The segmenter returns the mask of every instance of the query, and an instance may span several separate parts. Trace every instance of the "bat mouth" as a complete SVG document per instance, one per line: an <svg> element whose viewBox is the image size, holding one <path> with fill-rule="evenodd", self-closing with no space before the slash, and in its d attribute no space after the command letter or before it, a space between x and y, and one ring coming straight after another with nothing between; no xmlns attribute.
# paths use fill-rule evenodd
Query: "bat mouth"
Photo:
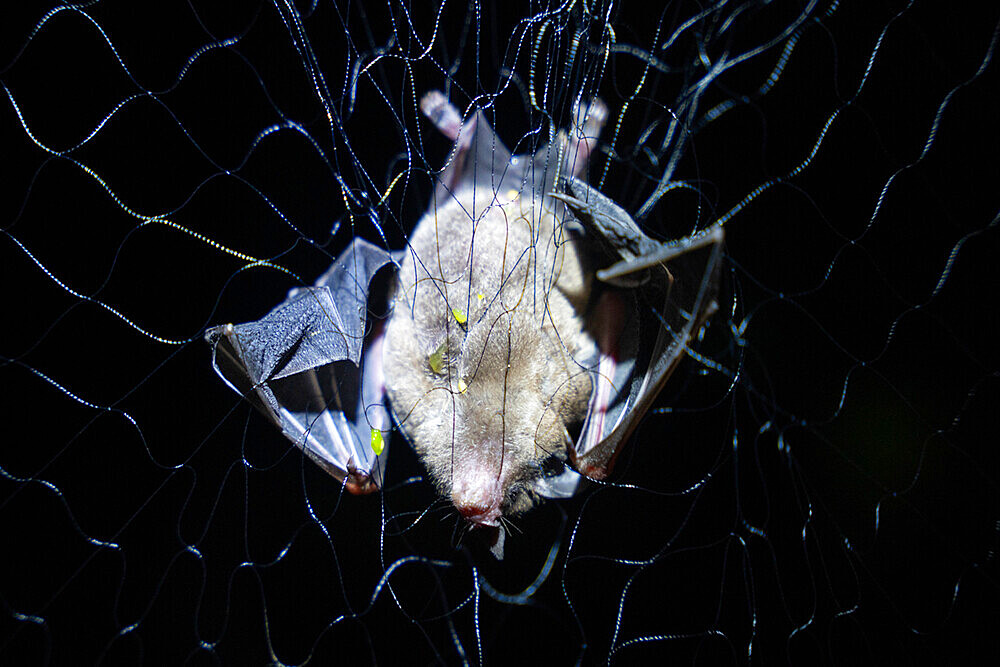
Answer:
<svg viewBox="0 0 1000 667"><path fill-rule="evenodd" d="M486 506L474 504L464 504L456 507L465 520L474 526L489 527L498 527L500 524L501 511L499 505L492 505Z"/></svg>

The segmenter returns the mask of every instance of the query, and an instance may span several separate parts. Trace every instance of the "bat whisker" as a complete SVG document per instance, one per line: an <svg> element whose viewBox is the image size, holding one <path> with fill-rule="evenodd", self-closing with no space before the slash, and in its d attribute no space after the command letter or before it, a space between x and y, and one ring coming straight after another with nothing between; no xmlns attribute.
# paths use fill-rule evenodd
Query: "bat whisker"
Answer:
<svg viewBox="0 0 1000 667"><path fill-rule="evenodd" d="M519 534L523 534L523 530L518 527L514 522L507 517L501 516L499 520L502 526L506 531L510 535L512 531L516 531Z"/></svg>

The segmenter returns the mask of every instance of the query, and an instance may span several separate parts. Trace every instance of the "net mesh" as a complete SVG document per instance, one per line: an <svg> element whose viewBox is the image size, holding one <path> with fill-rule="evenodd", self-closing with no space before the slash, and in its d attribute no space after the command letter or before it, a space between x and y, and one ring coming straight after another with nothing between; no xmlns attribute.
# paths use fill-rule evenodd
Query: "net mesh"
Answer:
<svg viewBox="0 0 1000 667"><path fill-rule="evenodd" d="M0 657L12 663L243 664L566 662L837 663L996 654L998 510L996 313L992 289L997 283L998 10L932 2L826 3L819 2L531 3L517 10L479 3L191 2L93 2L4 11L0 49L4 323L0 333L3 439L0 455ZM502 562L463 537L456 514L438 499L415 455L396 434L383 493L351 497L214 376L202 334L209 325L257 319L294 287L310 284L354 237L399 249L428 203L451 147L417 110L421 95L436 88L467 116L480 108L513 153L531 153L568 125L575 105L599 96L611 112L587 179L630 212L652 237L674 239L723 220L727 243L718 314L627 445L611 478L570 500L550 502L515 520Z"/></svg>

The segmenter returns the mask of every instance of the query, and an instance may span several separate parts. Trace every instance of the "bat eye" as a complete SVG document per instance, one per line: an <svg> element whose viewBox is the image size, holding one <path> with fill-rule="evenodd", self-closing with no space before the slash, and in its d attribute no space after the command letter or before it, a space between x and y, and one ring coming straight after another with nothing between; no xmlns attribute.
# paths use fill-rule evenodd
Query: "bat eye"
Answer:
<svg viewBox="0 0 1000 667"><path fill-rule="evenodd" d="M542 461L540 466L540 470L543 477L555 477L561 475L565 469L565 462L556 456L551 456Z"/></svg>

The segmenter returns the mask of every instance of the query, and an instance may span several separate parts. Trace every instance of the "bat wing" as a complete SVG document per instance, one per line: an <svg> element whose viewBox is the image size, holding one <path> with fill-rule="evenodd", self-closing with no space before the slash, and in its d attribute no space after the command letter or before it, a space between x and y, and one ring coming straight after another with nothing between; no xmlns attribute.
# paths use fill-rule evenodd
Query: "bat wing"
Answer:
<svg viewBox="0 0 1000 667"><path fill-rule="evenodd" d="M384 382L381 365L382 323L377 321L368 332L368 296L372 279L386 265L394 262L393 254L357 238L313 287L291 290L286 300L256 322L215 327L206 331L206 341L213 346L213 368L232 389L249 400L318 465L340 481L347 479L348 490L360 494L381 486L390 424L384 401Z"/></svg>
<svg viewBox="0 0 1000 667"><path fill-rule="evenodd" d="M621 448L649 408L710 315L717 309L716 296L721 263L723 234L719 226L673 243L661 243L645 235L631 217L611 200L579 180L568 179L565 194L551 194L568 206L608 266L597 272L597 279L607 285L595 296L588 320L600 348L600 359L592 376L593 386L591 400L582 432L570 457L581 474L600 480L610 471Z"/></svg>

